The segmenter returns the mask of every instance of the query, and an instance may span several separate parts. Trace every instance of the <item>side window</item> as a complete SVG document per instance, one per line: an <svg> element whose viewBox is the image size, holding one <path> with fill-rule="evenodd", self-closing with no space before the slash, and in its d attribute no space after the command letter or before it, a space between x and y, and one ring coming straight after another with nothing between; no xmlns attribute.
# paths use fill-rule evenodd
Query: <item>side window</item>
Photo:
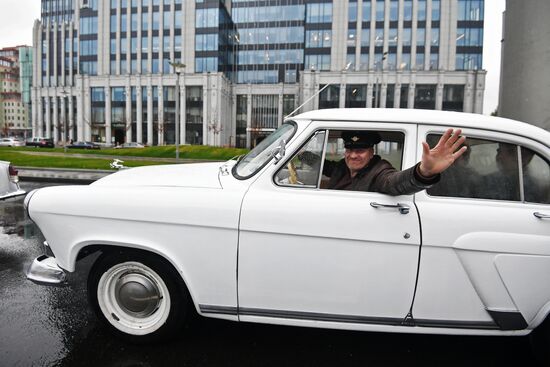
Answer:
<svg viewBox="0 0 550 367"><path fill-rule="evenodd" d="M524 197L527 202L550 204L550 165L546 160L528 148L522 147L521 151L524 192Z"/></svg>
<svg viewBox="0 0 550 367"><path fill-rule="evenodd" d="M382 158L390 162L397 170L401 170L402 166L404 135L402 132L381 131L377 131L381 138L381 142L374 146L374 154L378 155ZM343 159L345 150L344 146L344 142L342 138L342 130L331 130L329 133L326 158L327 161L339 161Z"/></svg>
<svg viewBox="0 0 550 367"><path fill-rule="evenodd" d="M481 139L468 138L464 144L469 148L452 166L441 174L441 182L426 190L428 194L434 196L463 197L514 201L520 201L520 188L518 158L518 147L512 144ZM436 144L441 135L432 134L426 139L431 148Z"/></svg>
<svg viewBox="0 0 550 367"><path fill-rule="evenodd" d="M284 186L304 187L313 188L333 188L330 180L333 172L342 164L345 168L344 157L345 149L342 134L345 130L329 130L327 131L318 131L276 174L274 180L276 184ZM380 135L381 141L373 147L375 154L388 161L398 170L402 169L404 133L392 131L376 131ZM319 176L321 169L324 171L320 179ZM328 139L325 138L328 132Z"/></svg>
<svg viewBox="0 0 550 367"><path fill-rule="evenodd" d="M326 131L317 131L314 135L277 173L275 177L275 183L279 185L307 187L314 188L318 186L321 158L323 155L323 148L325 141Z"/></svg>

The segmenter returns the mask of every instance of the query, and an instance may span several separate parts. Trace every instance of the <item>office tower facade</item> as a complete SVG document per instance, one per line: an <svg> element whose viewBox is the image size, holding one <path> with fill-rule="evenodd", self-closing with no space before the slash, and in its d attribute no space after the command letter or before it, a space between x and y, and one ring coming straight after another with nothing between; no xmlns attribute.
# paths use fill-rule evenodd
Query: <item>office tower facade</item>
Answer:
<svg viewBox="0 0 550 367"><path fill-rule="evenodd" d="M481 70L483 30L483 0L276 0L254 1L232 0L42 0L42 19L34 24L35 51L33 99L33 134L53 137L56 142L69 139L91 140L110 145L132 140L154 145L175 143L175 85L179 77L180 143L252 147L281 124L285 116L306 101L300 112L317 108L354 107L427 108L481 113L486 71ZM171 61L185 64L183 72L176 74Z"/></svg>

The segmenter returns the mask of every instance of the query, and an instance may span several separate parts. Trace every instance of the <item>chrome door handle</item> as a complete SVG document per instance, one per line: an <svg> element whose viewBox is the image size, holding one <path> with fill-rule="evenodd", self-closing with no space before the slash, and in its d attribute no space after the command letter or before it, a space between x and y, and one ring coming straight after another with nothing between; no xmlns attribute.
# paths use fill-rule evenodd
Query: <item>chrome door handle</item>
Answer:
<svg viewBox="0 0 550 367"><path fill-rule="evenodd" d="M398 209L401 214L408 214L410 210L410 208L408 205L400 203L395 204L384 204L373 202L369 204L374 208L389 208Z"/></svg>
<svg viewBox="0 0 550 367"><path fill-rule="evenodd" d="M537 212L533 213L534 216L540 219L550 219L550 215L545 214Z"/></svg>

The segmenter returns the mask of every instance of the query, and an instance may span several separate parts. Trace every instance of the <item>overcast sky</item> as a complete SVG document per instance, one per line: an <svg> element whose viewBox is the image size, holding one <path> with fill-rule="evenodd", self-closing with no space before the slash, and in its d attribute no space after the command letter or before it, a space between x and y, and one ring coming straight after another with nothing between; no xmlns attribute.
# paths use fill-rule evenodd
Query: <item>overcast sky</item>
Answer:
<svg viewBox="0 0 550 367"><path fill-rule="evenodd" d="M505 0L485 0L485 21L483 66L487 73L484 107L484 113L489 114L497 108L498 102L498 91L500 68L500 51L502 27L502 13L505 8ZM40 0L0 0L0 47L4 47L27 44L25 45L32 45L32 29L34 20L40 18Z"/></svg>

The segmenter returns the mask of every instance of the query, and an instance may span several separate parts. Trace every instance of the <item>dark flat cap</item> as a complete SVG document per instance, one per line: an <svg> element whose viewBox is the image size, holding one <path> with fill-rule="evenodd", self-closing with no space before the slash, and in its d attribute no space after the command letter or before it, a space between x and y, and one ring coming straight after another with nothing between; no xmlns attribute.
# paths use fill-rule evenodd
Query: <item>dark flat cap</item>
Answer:
<svg viewBox="0 0 550 367"><path fill-rule="evenodd" d="M380 142L381 138L378 132L372 131L342 131L342 137L344 141L344 145L346 149L363 149L372 147Z"/></svg>

